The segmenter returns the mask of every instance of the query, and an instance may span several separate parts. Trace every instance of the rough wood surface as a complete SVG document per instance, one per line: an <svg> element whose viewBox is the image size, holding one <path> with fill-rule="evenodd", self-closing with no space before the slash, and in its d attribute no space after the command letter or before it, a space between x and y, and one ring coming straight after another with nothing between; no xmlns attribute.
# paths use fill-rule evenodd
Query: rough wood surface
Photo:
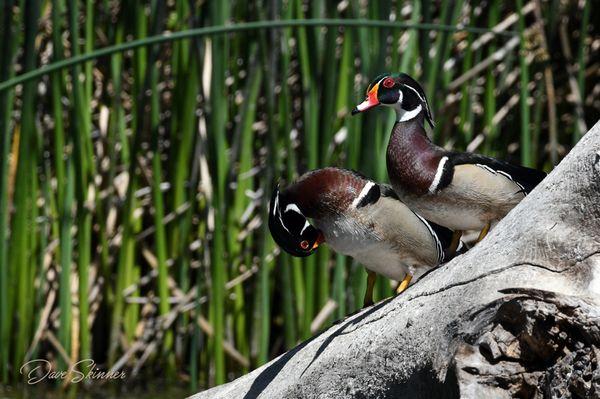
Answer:
<svg viewBox="0 0 600 399"><path fill-rule="evenodd" d="M192 398L423 398L600 397L600 123L597 123L544 181L507 216L486 238L467 253L431 272L402 295L379 303L347 318L260 368L228 384L197 394Z"/></svg>

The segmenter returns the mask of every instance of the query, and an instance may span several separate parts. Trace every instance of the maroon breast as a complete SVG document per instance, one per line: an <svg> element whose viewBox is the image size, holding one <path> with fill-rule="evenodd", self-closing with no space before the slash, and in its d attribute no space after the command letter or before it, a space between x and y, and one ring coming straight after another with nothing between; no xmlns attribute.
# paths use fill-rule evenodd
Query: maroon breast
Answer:
<svg viewBox="0 0 600 399"><path fill-rule="evenodd" d="M367 181L356 173L348 170L337 168L330 167L309 172L300 177L296 182L285 189L283 193L288 201L296 203L306 217L313 218L322 218L332 214L339 213L345 210L359 194Z"/></svg>
<svg viewBox="0 0 600 399"><path fill-rule="evenodd" d="M422 117L404 122L398 122L394 125L388 146L386 159L388 173L390 181L395 188L399 187L404 191L419 195L426 194L435 177L438 165L443 155L443 150L436 146L429 140L423 127Z"/></svg>

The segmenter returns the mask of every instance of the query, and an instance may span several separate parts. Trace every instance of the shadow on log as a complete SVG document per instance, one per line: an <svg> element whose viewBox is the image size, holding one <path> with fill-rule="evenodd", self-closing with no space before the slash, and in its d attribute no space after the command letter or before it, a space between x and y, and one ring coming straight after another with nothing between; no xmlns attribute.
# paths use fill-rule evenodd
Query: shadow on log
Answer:
<svg viewBox="0 0 600 399"><path fill-rule="evenodd" d="M195 395L193 399L212 398L485 398L600 397L600 123L597 123L549 176L526 198L480 243L468 252L430 273L399 297L384 301L347 318L260 368L232 382Z"/></svg>

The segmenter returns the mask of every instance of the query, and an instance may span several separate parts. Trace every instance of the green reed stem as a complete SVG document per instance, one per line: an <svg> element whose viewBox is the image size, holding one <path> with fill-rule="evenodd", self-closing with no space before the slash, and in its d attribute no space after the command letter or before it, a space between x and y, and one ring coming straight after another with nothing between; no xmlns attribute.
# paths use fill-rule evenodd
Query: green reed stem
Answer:
<svg viewBox="0 0 600 399"><path fill-rule="evenodd" d="M0 93L0 221L0 382L7 383L9 376L10 337L9 333L11 329L11 314L9 304L9 286L8 282L9 270L8 252L9 208L8 186L9 180L9 156L12 136L10 129L14 95L14 90L8 90ZM0 80L4 81L14 76L13 61L16 51L17 40L11 40L19 23L18 18L13 15L13 1L7 1L0 8L0 58L7 61L0 63Z"/></svg>
<svg viewBox="0 0 600 399"><path fill-rule="evenodd" d="M60 343L67 353L70 353L71 339L72 312L71 293L71 273L72 251L72 240L71 231L73 226L73 222L74 182L74 173L71 158L68 158L66 168L66 184L62 203L59 208L60 220L60 262L59 291L59 306L61 310L60 314L58 338ZM64 369L64 362L62 366Z"/></svg>
<svg viewBox="0 0 600 399"><path fill-rule="evenodd" d="M216 35L259 29L277 29L287 27L318 27L327 26L379 28L386 27L400 29L413 29L425 31L435 30L448 32L465 31L481 34L490 33L500 36L513 36L518 33L512 31L494 32L485 28L452 26L433 24L420 24L414 25L397 22L342 19L343 20L327 19L307 20L270 21L252 22L226 26L216 26L186 30L178 32L171 32L100 49L93 52L43 66L35 70L20 75L7 81L0 83L0 92L31 79L37 78L53 71L61 69L116 53L157 44L190 38L199 36Z"/></svg>
<svg viewBox="0 0 600 399"><path fill-rule="evenodd" d="M37 177L35 170L37 164L38 146L37 130L35 124L36 83L31 81L23 87L23 104L16 179L20 183L15 186L14 200L15 210L10 251L12 262L12 266L16 284L16 314L18 318L16 341L13 354L13 364L20 364L24 356L31 333L31 316L33 307L28 295L30 289L33 265L29 261L34 252L32 238L35 233L35 227L33 221L33 209L35 205L33 180ZM34 70L36 62L35 38L37 31L37 19L39 15L40 1L26 2L24 13L25 21L24 67L26 71Z"/></svg>
<svg viewBox="0 0 600 399"><path fill-rule="evenodd" d="M523 165L533 167L531 148L531 133L529 129L530 115L530 111L528 102L529 96L528 90L529 76L529 68L526 61L527 47L524 34L525 30L525 22L523 12L523 0L517 0L517 4L519 18L518 25L519 29L520 47L519 65L520 69L520 99L521 121L521 132L520 143L521 161Z"/></svg>

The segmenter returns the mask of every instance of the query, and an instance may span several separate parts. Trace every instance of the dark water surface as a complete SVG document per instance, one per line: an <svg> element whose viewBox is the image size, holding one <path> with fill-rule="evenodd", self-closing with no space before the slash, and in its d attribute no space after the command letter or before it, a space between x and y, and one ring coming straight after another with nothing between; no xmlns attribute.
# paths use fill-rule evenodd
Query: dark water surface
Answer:
<svg viewBox="0 0 600 399"><path fill-rule="evenodd" d="M0 385L0 399L89 399L176 399L182 399L192 394L189 390L176 386L154 384L144 387L137 387L128 391L122 386L91 387L87 389L77 387L73 387L67 390L62 390L52 387L42 385L9 387Z"/></svg>

